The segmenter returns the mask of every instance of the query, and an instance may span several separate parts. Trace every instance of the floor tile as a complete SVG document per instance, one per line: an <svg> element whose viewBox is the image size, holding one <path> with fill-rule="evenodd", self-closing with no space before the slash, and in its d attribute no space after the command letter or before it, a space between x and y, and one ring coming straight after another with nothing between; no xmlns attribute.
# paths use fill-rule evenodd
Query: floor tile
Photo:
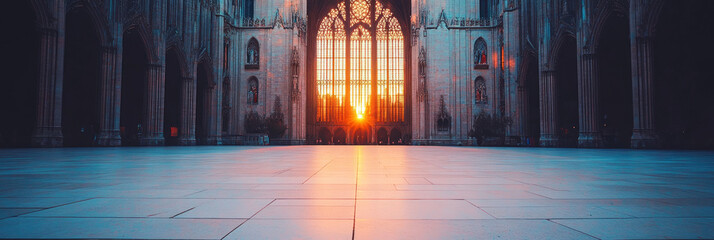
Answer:
<svg viewBox="0 0 714 240"><path fill-rule="evenodd" d="M331 206L309 205L298 206L294 205L290 206L285 205L279 206L281 205L275 206L271 205L260 211L253 219L335 219L350 220L354 219L354 206Z"/></svg>
<svg viewBox="0 0 714 240"><path fill-rule="evenodd" d="M250 219L234 231L224 239L228 240L239 239L260 239L264 240L279 239L318 239L332 240L351 239L353 222L352 220L268 220Z"/></svg>
<svg viewBox="0 0 714 240"><path fill-rule="evenodd" d="M99 198L75 203L53 208L47 209L24 215L30 217L150 217L167 218L172 217L199 205L207 200L195 199L105 199Z"/></svg>
<svg viewBox="0 0 714 240"><path fill-rule="evenodd" d="M462 200L357 200L356 219L493 219L489 215L466 201Z"/></svg>
<svg viewBox="0 0 714 240"><path fill-rule="evenodd" d="M631 218L632 216L597 207L573 206L541 206L537 207L481 207L482 210L499 219L551 219L574 218L580 219L585 218Z"/></svg>
<svg viewBox="0 0 714 240"><path fill-rule="evenodd" d="M357 220L355 224L355 239L361 240L380 239L402 239L406 240L419 239L516 239L573 240L583 239L594 240L594 238L554 223L543 220Z"/></svg>
<svg viewBox="0 0 714 240"><path fill-rule="evenodd" d="M86 200L86 198L44 198L35 197L31 198L0 198L0 208L47 208L76 202Z"/></svg>
<svg viewBox="0 0 714 240"><path fill-rule="evenodd" d="M59 239L82 238L99 239L103 238L114 239L221 239L245 220L209 220L187 219L163 219L111 218L9 218L0 220L0 239L7 238L17 239L26 238L50 238Z"/></svg>
<svg viewBox="0 0 714 240"><path fill-rule="evenodd" d="M193 208L176 216L176 218L205 218L214 219L231 218L233 219L250 218L273 201L273 199L217 199L213 200L208 200Z"/></svg>
<svg viewBox="0 0 714 240"><path fill-rule="evenodd" d="M0 208L0 219L6 218L13 217L41 210L42 209L24 208Z"/></svg>
<svg viewBox="0 0 714 240"><path fill-rule="evenodd" d="M714 219L710 218L644 218L640 219L583 219L577 220L573 219L553 220L553 221L601 239L714 239Z"/></svg>

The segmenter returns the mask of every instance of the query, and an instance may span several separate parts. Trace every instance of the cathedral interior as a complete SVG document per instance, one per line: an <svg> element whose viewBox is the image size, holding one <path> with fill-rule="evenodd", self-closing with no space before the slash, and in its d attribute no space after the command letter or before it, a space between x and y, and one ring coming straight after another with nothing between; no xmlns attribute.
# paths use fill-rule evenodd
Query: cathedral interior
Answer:
<svg viewBox="0 0 714 240"><path fill-rule="evenodd" d="M713 0L67 0L5 0L0 11L0 72L0 233L0 239L579 239L714 239L714 102L710 91L714 88L714 18Z"/></svg>
<svg viewBox="0 0 714 240"><path fill-rule="evenodd" d="M714 20L706 16L714 4L705 0L696 1L556 0L468 0L452 1L422 0L341 0L177 0L147 1L30 0L9 2L2 10L2 27L12 34L1 39L3 80L0 104L0 147L208 145L382 144L523 146L607 148L714 148L714 109L709 92L713 83L709 79L714 48L709 42L714 33Z"/></svg>

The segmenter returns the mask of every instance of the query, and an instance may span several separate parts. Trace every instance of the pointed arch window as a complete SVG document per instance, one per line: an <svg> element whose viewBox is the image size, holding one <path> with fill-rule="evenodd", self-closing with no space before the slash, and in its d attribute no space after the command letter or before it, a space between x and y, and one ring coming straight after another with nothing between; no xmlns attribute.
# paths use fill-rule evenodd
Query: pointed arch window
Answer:
<svg viewBox="0 0 714 240"><path fill-rule="evenodd" d="M254 17L254 0L243 0L243 6L242 4L243 13L243 17L247 19L253 19Z"/></svg>
<svg viewBox="0 0 714 240"><path fill-rule="evenodd" d="M257 78L255 77L250 77L248 81L247 104L252 105L257 105L259 102L259 83Z"/></svg>
<svg viewBox="0 0 714 240"><path fill-rule="evenodd" d="M479 3L479 16L481 20L490 18L490 1L488 0L480 0Z"/></svg>
<svg viewBox="0 0 714 240"><path fill-rule="evenodd" d="M259 43L255 38L251 38L248 43L247 47L246 56L246 63L245 68L248 69L259 69L260 55L260 47Z"/></svg>
<svg viewBox="0 0 714 240"><path fill-rule="evenodd" d="M474 60L474 69L488 69L488 59L487 46L485 41L483 38L479 38L475 41L473 50Z"/></svg>
<svg viewBox="0 0 714 240"><path fill-rule="evenodd" d="M487 94L485 81L482 77L478 77L475 81L474 88L475 86L475 102L478 103L487 103L487 98L488 100Z"/></svg>
<svg viewBox="0 0 714 240"><path fill-rule="evenodd" d="M390 9L384 7L379 1L357 0L348 0L339 4L321 20L317 36L316 51L317 122L344 122L350 119L369 119L376 122L404 122L404 53L404 37L401 25Z"/></svg>

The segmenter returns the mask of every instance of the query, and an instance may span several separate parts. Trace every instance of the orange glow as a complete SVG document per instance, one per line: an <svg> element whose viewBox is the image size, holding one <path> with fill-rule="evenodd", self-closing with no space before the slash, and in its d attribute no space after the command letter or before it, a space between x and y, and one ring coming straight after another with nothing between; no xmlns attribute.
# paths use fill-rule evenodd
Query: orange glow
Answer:
<svg viewBox="0 0 714 240"><path fill-rule="evenodd" d="M337 8L331 10L321 23L317 36L317 57L316 76L318 97L317 102L317 122L345 122L350 115L362 120L368 116L372 119L383 122L398 122L404 120L404 40L399 23L389 9L383 7L381 3L376 2L375 8L375 19L371 18L369 0L350 0L350 9L346 9L345 2L340 3ZM347 15L351 16L349 25L342 21ZM372 64L375 57L377 61L377 68L373 69ZM377 95L376 102L372 102L373 93ZM376 104L377 112L373 112L372 104ZM372 28L372 23L377 23L376 30ZM372 78L373 74L377 74L377 79ZM376 37L376 45L372 44ZM377 55L373 55L375 47ZM377 88L373 89L375 81Z"/></svg>

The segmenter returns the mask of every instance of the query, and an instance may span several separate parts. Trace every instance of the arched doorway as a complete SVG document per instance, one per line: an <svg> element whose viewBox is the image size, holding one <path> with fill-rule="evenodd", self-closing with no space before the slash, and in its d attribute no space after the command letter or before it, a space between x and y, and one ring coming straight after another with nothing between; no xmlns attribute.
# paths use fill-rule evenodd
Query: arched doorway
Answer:
<svg viewBox="0 0 714 240"><path fill-rule="evenodd" d="M359 127L354 130L352 137L352 144L359 145L364 145L369 144L370 140L370 131L368 128L364 127Z"/></svg>
<svg viewBox="0 0 714 240"><path fill-rule="evenodd" d="M195 127L197 144L207 144L208 132L208 121L209 117L208 115L209 111L208 110L210 101L209 100L209 84L210 78L209 74L210 64L206 62L202 62L198 64L197 71L197 84L196 107L196 123Z"/></svg>
<svg viewBox="0 0 714 240"><path fill-rule="evenodd" d="M336 145L342 145L347 144L347 135L344 129L342 128L338 128L335 132L333 140L333 143Z"/></svg>
<svg viewBox="0 0 714 240"><path fill-rule="evenodd" d="M100 40L92 19L86 9L76 8L67 13L65 37L65 45L62 112L62 129L65 146L91 146L95 143L99 130L99 122L100 102L99 95L101 83L101 57Z"/></svg>
<svg viewBox="0 0 714 240"><path fill-rule="evenodd" d="M164 129L165 145L178 145L178 139L181 134L180 131L181 106L182 102L181 98L182 90L182 73L180 65L179 55L176 49L171 48L167 51L165 73L164 112Z"/></svg>
<svg viewBox="0 0 714 240"><path fill-rule="evenodd" d="M389 137L386 129L382 127L377 132L377 144L380 145L384 145L389 143Z"/></svg>
<svg viewBox="0 0 714 240"><path fill-rule="evenodd" d="M389 143L392 145L399 145L404 144L402 133L398 128L395 128L391 130L389 139Z"/></svg>
<svg viewBox="0 0 714 240"><path fill-rule="evenodd" d="M319 136L320 125L335 128L355 129L364 126L384 126L388 128L408 125L410 88L408 65L410 57L410 38L408 20L408 1L348 0L337 2L315 0L308 3L308 9L313 9L310 16L317 16L318 21L310 23L308 37L315 40L308 43L308 59L313 59L308 64L308 128L309 136ZM359 142L366 144L379 142L373 132L369 132ZM349 142L354 142L354 136L350 136ZM323 6L313 8L314 4Z"/></svg>
<svg viewBox="0 0 714 240"><path fill-rule="evenodd" d="M526 90L526 97L527 101L526 106L526 138L525 143L529 146L537 146L539 145L538 141L540 136L540 108L539 99L540 95L538 69L538 62L536 57L531 54L528 58L527 73L525 77L524 83Z"/></svg>
<svg viewBox="0 0 714 240"><path fill-rule="evenodd" d="M556 133L559 139L559 144L563 147L576 147L579 133L578 92L577 53L577 47L575 37L567 36L563 41L557 54L556 67L556 98L557 118Z"/></svg>
<svg viewBox="0 0 714 240"><path fill-rule="evenodd" d="M30 1L6 1L0 11L0 27L6 34L0 38L0 70L4 74L0 81L0 111L3 115L0 119L0 147L12 147L29 146L36 121L38 83L39 38L37 31L35 12Z"/></svg>
<svg viewBox="0 0 714 240"><path fill-rule="evenodd" d="M599 89L599 98L600 115L597 120L602 131L603 143L604 147L629 147L632 133L633 121L632 116L633 112L632 103L632 86L630 52L629 35L629 20L626 15L622 15L612 14L603 27L603 31L600 35L598 42L597 53Z"/></svg>
<svg viewBox="0 0 714 240"><path fill-rule="evenodd" d="M133 28L125 32L123 39L121 96L120 123L120 129L122 141L122 145L137 145L144 132L143 127L144 110L147 76L147 67L148 61L146 47L137 29Z"/></svg>
<svg viewBox="0 0 714 240"><path fill-rule="evenodd" d="M668 148L699 148L714 149L714 105L712 101L712 96L714 69L711 64L714 53L714 45L710 44L714 36L714 18L709 17L714 8L714 1L698 0L696 1L665 1L655 29L652 52L654 59L654 112L655 118L654 125L664 146Z"/></svg>
<svg viewBox="0 0 714 240"><path fill-rule="evenodd" d="M328 128L322 127L319 132L317 144L328 145L332 143L332 134Z"/></svg>

